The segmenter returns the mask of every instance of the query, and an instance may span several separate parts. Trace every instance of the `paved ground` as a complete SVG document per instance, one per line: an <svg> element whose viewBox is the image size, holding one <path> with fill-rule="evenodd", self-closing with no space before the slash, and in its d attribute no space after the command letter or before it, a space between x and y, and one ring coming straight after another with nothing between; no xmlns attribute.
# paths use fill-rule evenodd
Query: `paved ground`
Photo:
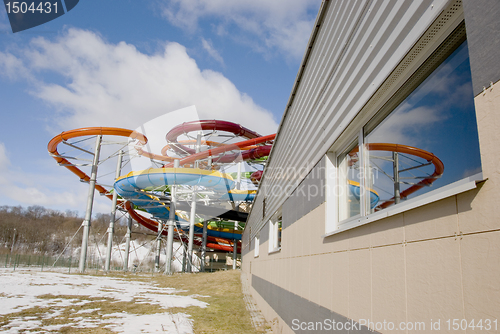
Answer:
<svg viewBox="0 0 500 334"><path fill-rule="evenodd" d="M247 310L249 310L251 317L252 323L255 328L260 331L265 331L266 334L271 334L273 333L262 314L262 313L258 308L255 302L248 289L247 284L243 283L242 288Z"/></svg>

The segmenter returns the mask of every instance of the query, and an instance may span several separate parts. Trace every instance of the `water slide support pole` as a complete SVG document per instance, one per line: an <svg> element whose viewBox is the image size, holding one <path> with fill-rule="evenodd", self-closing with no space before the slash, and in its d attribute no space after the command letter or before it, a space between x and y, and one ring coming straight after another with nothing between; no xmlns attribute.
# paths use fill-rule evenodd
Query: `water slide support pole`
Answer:
<svg viewBox="0 0 500 334"><path fill-rule="evenodd" d="M171 197L169 217L167 224L168 226L167 242L166 257L166 263L165 274L172 275L171 263L172 265L173 245L174 229L175 221L175 217L176 195L176 186L172 184L171 189ZM179 168L179 159L174 160L174 168Z"/></svg>
<svg viewBox="0 0 500 334"><path fill-rule="evenodd" d="M197 186L193 186L192 195L192 199L190 215L189 235L188 250L187 254L188 256L187 268L187 272L192 272L193 251L194 233L194 229L196 209L196 194ZM197 135L196 147L195 152L200 153L202 132L200 130ZM196 161L194 163L194 168L198 168L200 162Z"/></svg>
<svg viewBox="0 0 500 334"><path fill-rule="evenodd" d="M107 249L105 267L105 271L110 271L110 266L112 251L112 247L114 231L114 227L116 219L116 211L117 197L118 195L116 191L113 191L112 205L111 212L111 217L109 225L107 232L108 232ZM121 170L122 160L123 154L123 150L120 150L119 152L116 170L115 176L115 180L119 178Z"/></svg>
<svg viewBox="0 0 500 334"><path fill-rule="evenodd" d="M128 214L127 231L125 236L126 238L125 249L124 260L123 271L127 271L128 270L128 266L130 250L130 245L132 229L132 217Z"/></svg>
<svg viewBox="0 0 500 334"><path fill-rule="evenodd" d="M89 190L87 200L87 204L85 217L82 223L83 227L83 232L82 243L79 266L79 272L84 273L86 265L89 234L90 229L94 195L96 181L98 165L100 152L102 139L102 135L98 135L96 139L95 149L94 152L94 156L89 184Z"/></svg>
<svg viewBox="0 0 500 334"><path fill-rule="evenodd" d="M163 228L163 222L159 221L161 222L158 222L158 227L156 243L156 247L155 264L155 272L159 272L160 270L160 265L161 245Z"/></svg>
<svg viewBox="0 0 500 334"><path fill-rule="evenodd" d="M233 240L233 264L232 269L235 270L236 268L237 254L237 250L238 240L234 239ZM241 186L241 176L242 162L240 161L237 166L238 167L237 172L237 176L236 189L240 190ZM234 230L236 231L238 228L238 222L234 222Z"/></svg>
<svg viewBox="0 0 500 334"><path fill-rule="evenodd" d="M203 225L202 243L201 254L201 263L200 270L201 272L205 272L205 259L206 255L207 235L207 222L208 221L204 220Z"/></svg>
<svg viewBox="0 0 500 334"><path fill-rule="evenodd" d="M12 254L14 249L16 238L17 229L15 228L14 227L14 231L12 245L10 249L10 254Z"/></svg>

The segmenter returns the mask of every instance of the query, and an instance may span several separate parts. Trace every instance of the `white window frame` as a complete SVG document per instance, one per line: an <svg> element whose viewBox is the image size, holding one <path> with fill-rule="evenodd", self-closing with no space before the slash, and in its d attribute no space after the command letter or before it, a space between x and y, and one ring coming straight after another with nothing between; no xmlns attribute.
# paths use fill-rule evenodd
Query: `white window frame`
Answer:
<svg viewBox="0 0 500 334"><path fill-rule="evenodd" d="M254 238L254 257L259 257L260 241L260 231Z"/></svg>
<svg viewBox="0 0 500 334"><path fill-rule="evenodd" d="M281 216L282 216L281 209L278 210L278 211L273 214L272 218L268 221L269 225L269 253L279 252L281 249L281 244L279 238L279 222L282 221Z"/></svg>
<svg viewBox="0 0 500 334"><path fill-rule="evenodd" d="M360 162L360 166L367 170L368 164L367 154L364 145L364 129L370 119L377 112L373 111L372 112L354 120L342 135L337 140L327 153L325 157L326 163L325 174L326 172L326 204L325 213L326 217L325 232L325 237L338 233L372 222L394 215L476 188L477 184L483 180L482 172L462 179L455 182L418 196L412 198L398 204L373 213L369 213L369 204L366 198L366 190L365 183L366 177L360 178L360 214L343 220L339 220L339 203L341 184L341 172L339 164L339 157L343 154L354 141L358 140Z"/></svg>

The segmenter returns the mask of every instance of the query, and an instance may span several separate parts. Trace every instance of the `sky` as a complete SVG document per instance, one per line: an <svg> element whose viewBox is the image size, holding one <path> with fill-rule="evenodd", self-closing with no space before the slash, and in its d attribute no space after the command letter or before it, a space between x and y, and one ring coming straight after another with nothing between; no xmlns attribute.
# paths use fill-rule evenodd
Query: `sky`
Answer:
<svg viewBox="0 0 500 334"><path fill-rule="evenodd" d="M47 142L62 131L91 126L109 126L135 129L154 119L179 109L195 106L200 118L230 120L265 135L275 132L285 109L321 0L210 0L82 0L70 12L48 23L13 34L5 10L0 10L0 110L2 118L0 140L0 205L41 205L51 209L84 211L88 187L70 172L56 164L47 152ZM93 212L109 213L110 203L98 198ZM177 124L165 124L166 129Z"/></svg>

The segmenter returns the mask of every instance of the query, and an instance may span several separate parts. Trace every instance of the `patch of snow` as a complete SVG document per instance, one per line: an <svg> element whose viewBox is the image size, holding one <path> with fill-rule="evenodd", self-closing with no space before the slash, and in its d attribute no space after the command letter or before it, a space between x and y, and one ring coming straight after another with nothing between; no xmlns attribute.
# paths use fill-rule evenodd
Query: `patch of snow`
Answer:
<svg viewBox="0 0 500 334"><path fill-rule="evenodd" d="M165 309L177 307L184 307L194 306L205 308L208 304L194 298L202 296L181 296L174 294L181 291L170 288L161 288L151 283L125 280L126 279L85 275L73 275L54 272L22 271L0 268L0 315L7 315L35 307L49 308L40 318L56 318L62 315L61 309L71 306L80 306L91 302L85 298L99 298L126 302L133 301L157 305ZM171 331L181 333L192 333L192 322L186 314L181 313L177 314L165 313L142 315L129 314L124 313L102 314L101 322L115 332L140 333L152 333L166 331ZM23 318L15 317L5 326L5 333L17 333L27 330L58 330L71 324L45 326L31 314ZM72 327L95 327L100 324L96 320L83 317L71 318ZM75 312L79 314L90 313L100 309L90 309ZM62 295L66 298L58 297Z"/></svg>
<svg viewBox="0 0 500 334"><path fill-rule="evenodd" d="M112 321L116 323L105 327L115 332L124 333L124 332L131 333L154 333L161 332L185 334L189 334L193 333L192 326L192 320L190 320L188 315L181 313L173 314L167 313L140 315L127 314L119 313L109 315L114 317Z"/></svg>
<svg viewBox="0 0 500 334"><path fill-rule="evenodd" d="M75 313L79 314L86 313L91 313L95 311L99 311L100 309L101 308L96 308L94 309L88 309L80 310Z"/></svg>

